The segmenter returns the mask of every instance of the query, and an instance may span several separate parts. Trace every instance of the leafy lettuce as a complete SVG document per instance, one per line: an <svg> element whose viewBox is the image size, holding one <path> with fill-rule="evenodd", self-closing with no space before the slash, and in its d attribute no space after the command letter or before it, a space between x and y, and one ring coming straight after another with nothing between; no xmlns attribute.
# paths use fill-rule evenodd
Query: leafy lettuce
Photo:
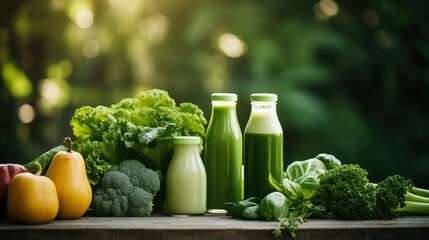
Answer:
<svg viewBox="0 0 429 240"><path fill-rule="evenodd" d="M296 161L290 164L287 168L285 172L285 177L283 183L286 189L292 188L289 185L295 186L291 189L301 188L301 192L305 199L309 199L313 197L317 192L319 184L319 180L318 178L320 174L324 173L327 169L324 163L316 158L306 160L302 161Z"/></svg>
<svg viewBox="0 0 429 240"><path fill-rule="evenodd" d="M319 176L328 170L342 165L342 163L335 156L328 154L322 153L313 158L301 161L295 161L289 165L284 173L284 177L281 183L278 183L271 175L269 180L272 186L278 191L282 192L289 200L296 201L308 200L313 198L317 194L319 185Z"/></svg>
<svg viewBox="0 0 429 240"><path fill-rule="evenodd" d="M132 98L126 98L109 107L103 106L84 106L76 110L70 122L75 138L75 150L80 152L84 156L87 170L87 174L92 185L97 185L102 175L108 171L111 167L126 159L137 159L153 170L157 171L162 179L165 175L173 152L173 136L199 136L203 138L205 134L205 126L207 122L201 109L191 103L182 103L177 106L175 100L170 97L167 91L156 89L141 92Z"/></svg>

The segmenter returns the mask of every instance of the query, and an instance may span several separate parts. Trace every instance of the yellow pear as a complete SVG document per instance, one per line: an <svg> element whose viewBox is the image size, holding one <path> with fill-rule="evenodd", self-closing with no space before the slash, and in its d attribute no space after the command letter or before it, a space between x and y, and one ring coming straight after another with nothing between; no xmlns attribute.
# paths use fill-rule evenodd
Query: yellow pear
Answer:
<svg viewBox="0 0 429 240"><path fill-rule="evenodd" d="M58 195L59 205L59 209L57 217L60 219L76 219L81 217L88 209L92 200L92 190L87 177L84 159L80 153L71 150L72 143L70 138L66 137L64 140L68 145L68 150L56 153L45 175L47 177L51 179L55 184Z"/></svg>
<svg viewBox="0 0 429 240"><path fill-rule="evenodd" d="M35 162L38 169L35 175L28 173L21 173L12 178L8 188L7 211L11 219L18 222L29 224L39 224L51 222L57 215L59 208L58 195L57 197L56 187L52 180L44 176L40 176L42 169L41 163Z"/></svg>

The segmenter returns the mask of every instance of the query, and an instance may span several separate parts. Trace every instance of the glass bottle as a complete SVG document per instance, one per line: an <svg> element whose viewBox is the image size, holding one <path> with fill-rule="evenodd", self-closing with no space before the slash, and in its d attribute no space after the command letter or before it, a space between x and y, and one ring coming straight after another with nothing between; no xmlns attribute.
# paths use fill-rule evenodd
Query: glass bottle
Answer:
<svg viewBox="0 0 429 240"><path fill-rule="evenodd" d="M166 174L166 205L167 213L171 215L200 215L206 213L206 204L207 182L205 169L200 154L200 150L201 138L196 136L180 136L174 138L174 152Z"/></svg>
<svg viewBox="0 0 429 240"><path fill-rule="evenodd" d="M206 133L204 163L207 174L207 207L209 212L225 212L224 207L224 202L237 202L243 199L242 174L242 135L236 113L236 107L237 95L232 93L213 93L211 96L212 104L212 108L210 120Z"/></svg>
<svg viewBox="0 0 429 240"><path fill-rule="evenodd" d="M244 198L253 197L257 197L262 198L274 190L270 183L269 178L271 174L277 182L281 183L283 176L283 131L277 115L276 108L277 94L270 94L260 93L251 95L251 103L252 107L250 116L244 132Z"/></svg>

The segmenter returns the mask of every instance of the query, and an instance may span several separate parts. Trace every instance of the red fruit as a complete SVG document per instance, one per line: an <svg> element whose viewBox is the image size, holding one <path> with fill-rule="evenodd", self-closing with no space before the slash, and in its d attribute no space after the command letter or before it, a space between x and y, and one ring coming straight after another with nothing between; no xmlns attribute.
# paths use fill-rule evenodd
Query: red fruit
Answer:
<svg viewBox="0 0 429 240"><path fill-rule="evenodd" d="M26 168L24 166L17 164L0 164L0 217L7 217L7 202L8 188L9 184L13 177L14 177L18 174L26 172L28 172Z"/></svg>

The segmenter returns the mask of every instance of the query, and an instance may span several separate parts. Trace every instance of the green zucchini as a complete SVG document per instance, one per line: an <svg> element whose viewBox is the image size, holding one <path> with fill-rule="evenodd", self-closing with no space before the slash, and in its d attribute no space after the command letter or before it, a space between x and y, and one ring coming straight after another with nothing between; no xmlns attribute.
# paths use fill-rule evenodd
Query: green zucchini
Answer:
<svg viewBox="0 0 429 240"><path fill-rule="evenodd" d="M61 145L55 147L40 155L40 156L24 165L24 166L27 170L28 171L34 174L35 173L37 172L37 168L35 164L35 162L39 162L41 165L43 170L42 171L42 175L46 172L53 158L57 152L62 151L67 151L67 149L65 146Z"/></svg>

